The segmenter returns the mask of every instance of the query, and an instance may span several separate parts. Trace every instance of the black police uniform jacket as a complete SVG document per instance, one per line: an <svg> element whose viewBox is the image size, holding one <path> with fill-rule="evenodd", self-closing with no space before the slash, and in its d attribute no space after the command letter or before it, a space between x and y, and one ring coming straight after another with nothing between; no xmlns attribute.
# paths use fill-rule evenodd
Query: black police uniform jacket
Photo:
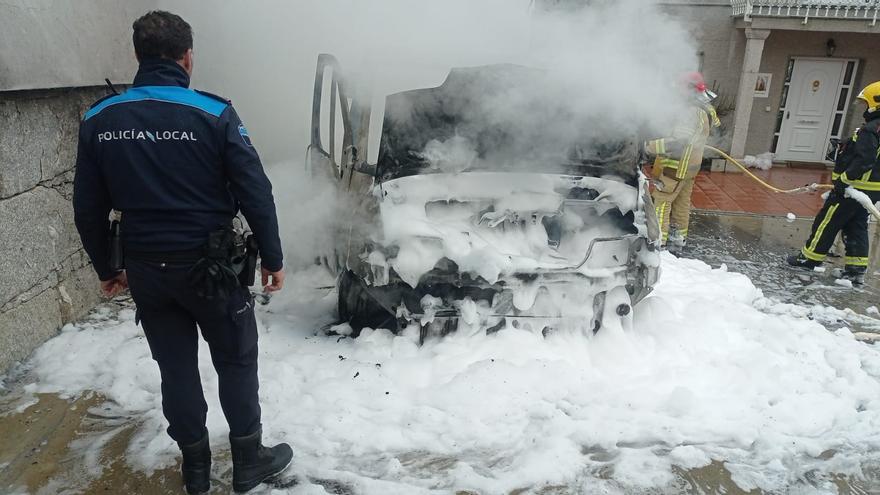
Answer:
<svg viewBox="0 0 880 495"><path fill-rule="evenodd" d="M243 213L259 244L263 267L271 271L281 270L282 254L272 188L246 130L229 101L209 94L189 89L189 76L179 64L170 60L151 59L142 61L132 88L120 95L110 96L98 101L86 112L80 127L73 199L76 225L85 248L101 280L115 276L108 266L108 219L111 208L122 212L122 238L125 249L146 252L190 251L203 247L210 232L230 223L239 210Z"/></svg>

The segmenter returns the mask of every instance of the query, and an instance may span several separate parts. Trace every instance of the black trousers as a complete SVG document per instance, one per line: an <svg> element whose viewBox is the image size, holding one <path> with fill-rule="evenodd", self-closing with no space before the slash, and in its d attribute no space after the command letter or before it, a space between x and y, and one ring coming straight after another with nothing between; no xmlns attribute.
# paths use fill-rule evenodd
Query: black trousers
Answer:
<svg viewBox="0 0 880 495"><path fill-rule="evenodd" d="M198 327L209 346L213 365L218 375L220 402L232 436L246 436L260 428L261 413L258 398L257 357L257 332L253 301L248 291L242 287L226 300L208 300L197 296L188 284L187 275L193 263L148 261L126 258L126 270L131 293L137 308L137 316L144 330L153 358L160 368L163 412L169 423L168 434L180 444L190 444L198 441L204 436L207 410L198 367Z"/></svg>
<svg viewBox="0 0 880 495"><path fill-rule="evenodd" d="M846 251L845 265L849 267L868 267L869 247L868 222L869 212L854 199L848 198L840 198L832 192L814 220L810 236L801 252L806 258L816 261L824 261L835 240L837 234L842 232ZM866 192L874 203L880 199L880 192Z"/></svg>

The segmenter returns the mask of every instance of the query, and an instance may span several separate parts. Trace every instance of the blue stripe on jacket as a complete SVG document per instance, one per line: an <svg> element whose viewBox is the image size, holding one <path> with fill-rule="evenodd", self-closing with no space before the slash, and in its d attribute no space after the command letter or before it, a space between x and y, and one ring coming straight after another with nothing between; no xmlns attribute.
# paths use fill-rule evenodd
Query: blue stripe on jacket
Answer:
<svg viewBox="0 0 880 495"><path fill-rule="evenodd" d="M105 99L87 111L83 120L87 120L109 107L114 105L142 101L156 101L184 105L197 108L218 118L228 106L228 103L200 94L187 88L172 86L139 86L132 88L120 95Z"/></svg>

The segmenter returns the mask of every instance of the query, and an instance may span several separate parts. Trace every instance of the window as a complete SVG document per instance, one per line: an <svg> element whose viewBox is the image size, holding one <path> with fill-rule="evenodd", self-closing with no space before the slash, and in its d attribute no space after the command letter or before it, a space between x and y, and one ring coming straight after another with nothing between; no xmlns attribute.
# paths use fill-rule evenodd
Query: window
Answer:
<svg viewBox="0 0 880 495"><path fill-rule="evenodd" d="M795 58L790 58L787 63L781 96L780 99L779 110L777 114L776 123L774 128L773 143L771 148L774 153L778 152L777 147L779 141L783 119L787 107L788 97L795 62Z"/></svg>
<svg viewBox="0 0 880 495"><path fill-rule="evenodd" d="M833 117L833 122L831 130L830 137L840 139L843 131L842 124L844 121L849 107L849 103L855 80L855 75L857 68L857 60L849 60L846 66L837 103Z"/></svg>

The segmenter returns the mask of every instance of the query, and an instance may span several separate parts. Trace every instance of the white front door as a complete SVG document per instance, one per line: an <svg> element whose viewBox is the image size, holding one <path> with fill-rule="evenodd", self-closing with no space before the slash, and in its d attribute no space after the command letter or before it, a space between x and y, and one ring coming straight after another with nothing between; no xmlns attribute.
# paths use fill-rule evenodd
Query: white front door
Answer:
<svg viewBox="0 0 880 495"><path fill-rule="evenodd" d="M843 60L828 60L796 59L794 65L785 112L784 112L777 151L777 159L789 161L822 162L828 145L831 124L846 64Z"/></svg>

